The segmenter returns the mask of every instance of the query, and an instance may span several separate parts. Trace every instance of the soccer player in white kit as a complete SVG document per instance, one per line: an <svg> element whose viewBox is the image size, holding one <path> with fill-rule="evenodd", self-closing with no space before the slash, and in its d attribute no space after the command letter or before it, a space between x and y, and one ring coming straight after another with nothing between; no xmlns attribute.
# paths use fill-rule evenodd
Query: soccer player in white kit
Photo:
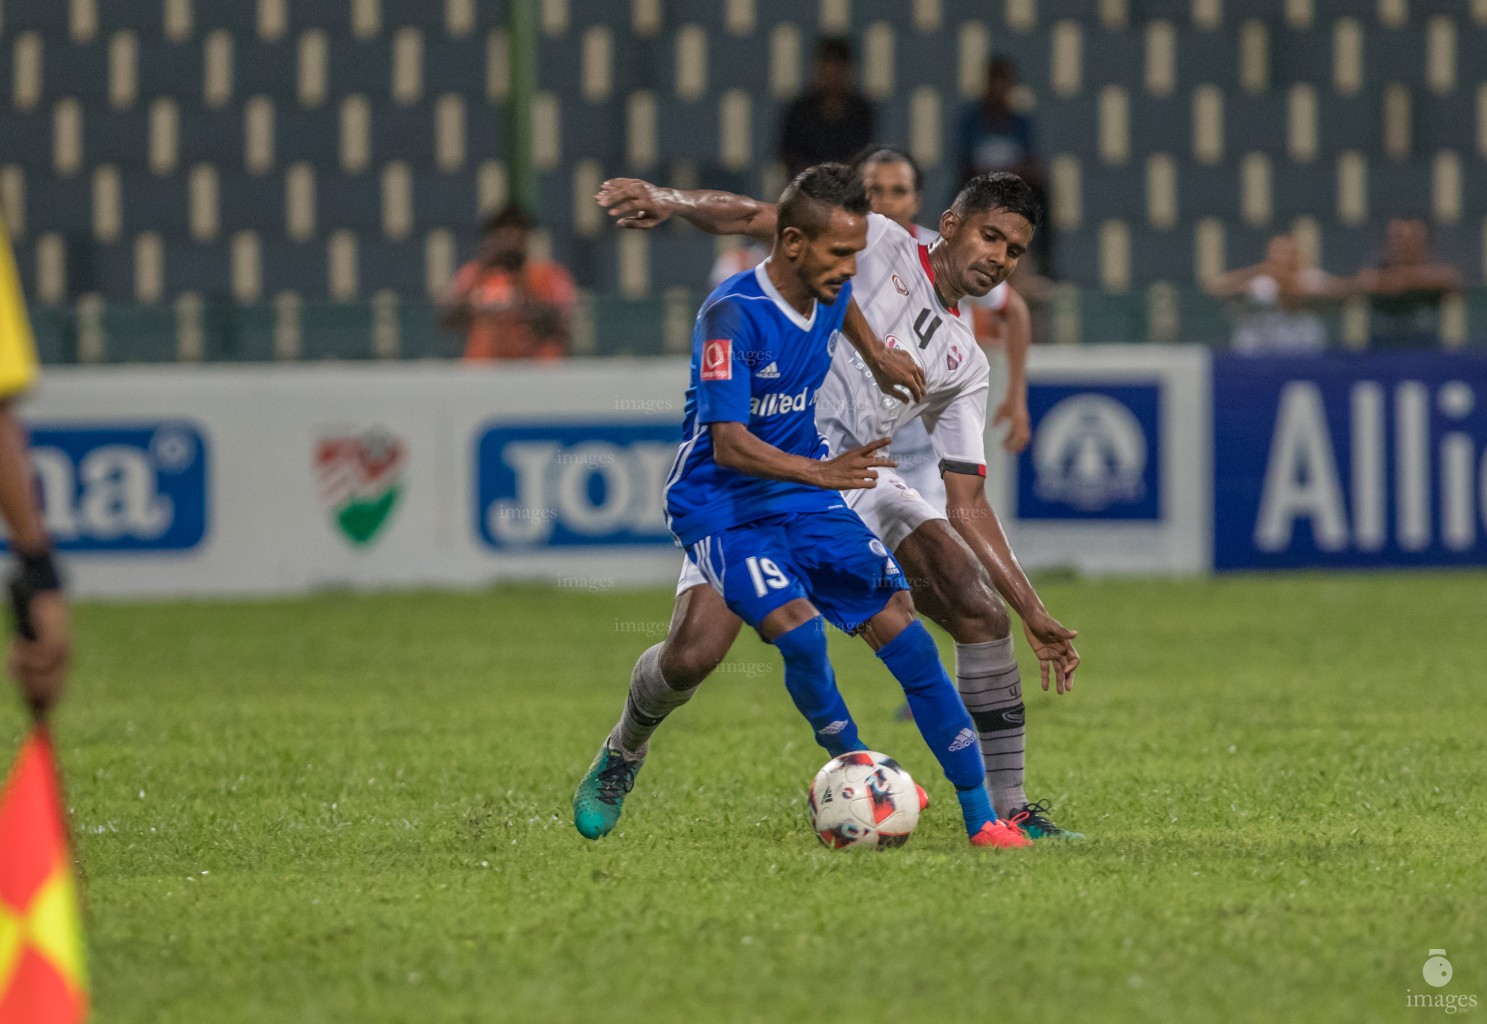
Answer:
<svg viewBox="0 0 1487 1024"><path fill-rule="evenodd" d="M973 330L982 342L983 322L994 326L1006 354L1007 382L1003 400L994 414L993 423L1008 425L1002 447L1013 455L1026 449L1031 435L1026 399L1026 359L1031 340L1031 317L1026 301L1004 280L983 296L966 295L958 305L971 308ZM856 160L873 211L889 218L910 233L917 242L930 247L940 237L937 231L915 223L921 212L922 172L910 153L896 148L874 146ZM933 506L945 507L945 490L931 440L922 420L909 421L894 433L888 452L898 463L898 474Z"/></svg>
<svg viewBox="0 0 1487 1024"><path fill-rule="evenodd" d="M945 480L947 505L933 506L892 469L878 469L876 485L843 497L891 550L912 582L915 607L955 638L957 687L975 721L994 807L1034 839L1075 836L1049 821L1046 805L1029 803L1024 790L1024 708L1005 598L1022 618L1024 632L1039 660L1044 689L1052 677L1060 694L1070 689L1079 658L1072 641L1076 634L1050 615L1018 564L985 493L984 433L989 366L958 303L967 295L984 295L1010 276L1029 244L1041 211L1033 190L1016 175L997 173L971 179L939 220L940 240L926 246L885 216L869 215L867 247L858 254L854 298L843 328L855 345L867 350L874 336L915 359L926 378L923 397L907 402L880 394L865 363L848 345L838 345L830 373L817 399L817 425L836 451L893 435L902 424L923 417ZM685 703L727 653L742 626L690 561L684 569L667 638L640 655L621 718L606 740L608 769L583 780L576 799L607 804L614 813L599 836L613 829L647 751L649 738L671 711ZM775 231L775 207L731 193L664 189L636 179L606 181L597 198L622 227L650 228L675 214L712 233L768 238Z"/></svg>

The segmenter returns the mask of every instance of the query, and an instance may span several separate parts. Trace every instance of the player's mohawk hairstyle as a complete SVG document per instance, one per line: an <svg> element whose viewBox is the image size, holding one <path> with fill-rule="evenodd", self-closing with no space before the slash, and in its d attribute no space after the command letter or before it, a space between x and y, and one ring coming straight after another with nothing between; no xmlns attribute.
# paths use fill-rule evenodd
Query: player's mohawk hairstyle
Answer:
<svg viewBox="0 0 1487 1024"><path fill-rule="evenodd" d="M1023 216L1035 228L1039 226L1043 215L1043 205L1036 192L1024 179L1012 173L999 171L979 175L971 179L961 188L952 205L952 210L962 218L988 210L1001 209Z"/></svg>
<svg viewBox="0 0 1487 1024"><path fill-rule="evenodd" d="M840 163L823 163L808 168L797 175L782 193L777 210L777 235L782 235L787 228L794 227L812 239L825 227L832 209L837 208L858 216L867 216L870 205L860 178L851 167Z"/></svg>

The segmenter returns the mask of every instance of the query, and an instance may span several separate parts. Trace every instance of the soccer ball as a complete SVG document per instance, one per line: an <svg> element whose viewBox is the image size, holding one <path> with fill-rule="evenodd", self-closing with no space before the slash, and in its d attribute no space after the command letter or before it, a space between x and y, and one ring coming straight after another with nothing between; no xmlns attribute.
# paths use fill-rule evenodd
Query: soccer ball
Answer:
<svg viewBox="0 0 1487 1024"><path fill-rule="evenodd" d="M821 768L814 778L809 789L808 804L813 829L823 844L834 849L842 849L903 846L917 826L920 808L917 787L907 772L894 759L873 751L857 751L838 756Z"/></svg>

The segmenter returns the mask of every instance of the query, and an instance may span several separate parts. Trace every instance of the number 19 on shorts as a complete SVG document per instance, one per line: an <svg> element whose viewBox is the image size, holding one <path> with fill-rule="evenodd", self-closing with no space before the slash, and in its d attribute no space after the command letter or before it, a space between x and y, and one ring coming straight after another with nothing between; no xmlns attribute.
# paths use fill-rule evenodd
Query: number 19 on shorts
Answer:
<svg viewBox="0 0 1487 1024"><path fill-rule="evenodd" d="M762 597L771 589L785 589L789 584L788 579L773 560L766 557L750 556L745 560L757 596Z"/></svg>

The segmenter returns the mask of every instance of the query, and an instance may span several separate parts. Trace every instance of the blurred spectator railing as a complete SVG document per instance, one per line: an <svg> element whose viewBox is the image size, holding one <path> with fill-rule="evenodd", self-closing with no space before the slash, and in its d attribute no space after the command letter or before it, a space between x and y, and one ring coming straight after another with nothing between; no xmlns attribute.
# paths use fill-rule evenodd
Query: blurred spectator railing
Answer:
<svg viewBox="0 0 1487 1024"><path fill-rule="evenodd" d="M239 362L459 358L464 339L439 328L433 303L383 293L364 303L305 302L287 294L271 304L243 305L186 295L172 305L112 306L86 299L67 309L33 308L32 319L42 360L53 365L179 362ZM1108 293L1058 285L1034 309L1035 341L1056 344L1154 343L1188 342L1227 348L1234 323L1233 308L1198 291L1157 284L1144 292ZM634 299L608 295L582 295L575 319L571 354L576 357L685 355L701 291L678 289L658 297ZM1365 299L1353 299L1320 311L1333 349L1358 349L1403 344L1449 348L1487 345L1487 286L1448 297L1421 318L1417 334L1406 341L1385 339Z"/></svg>

